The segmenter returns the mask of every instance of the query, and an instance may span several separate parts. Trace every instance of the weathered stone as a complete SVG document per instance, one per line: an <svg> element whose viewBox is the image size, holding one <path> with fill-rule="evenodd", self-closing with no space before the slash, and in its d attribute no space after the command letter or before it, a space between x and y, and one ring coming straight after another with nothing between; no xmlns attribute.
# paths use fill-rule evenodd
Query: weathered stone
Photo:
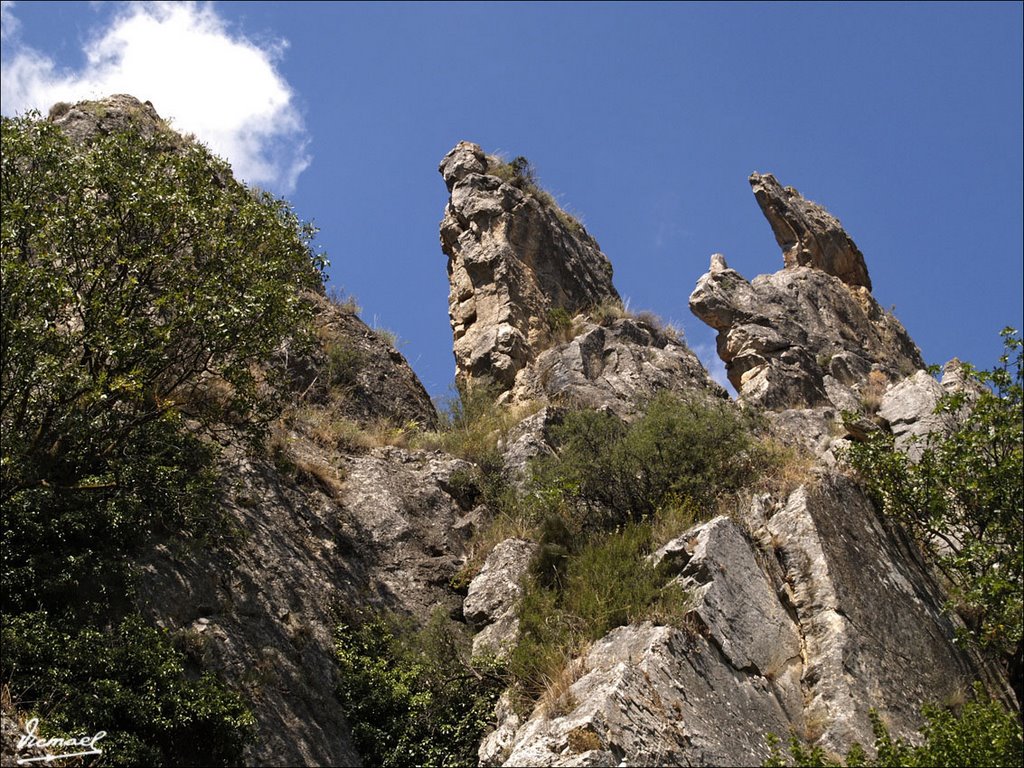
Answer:
<svg viewBox="0 0 1024 768"><path fill-rule="evenodd" d="M540 400L595 409L609 409L625 419L635 415L638 407L660 390L683 392L701 391L712 397L727 397L726 391L711 379L695 355L677 338L641 320L625 317L601 326L580 316L575 320L580 331L574 338L540 354L534 363L522 371L512 392L512 398L525 401Z"/></svg>
<svg viewBox="0 0 1024 768"><path fill-rule="evenodd" d="M537 546L534 542L522 539L506 539L498 544L487 558L479 574L471 581L463 607L463 615L473 625L479 627L495 622L501 615L512 610L522 593L521 580L527 569Z"/></svg>
<svg viewBox="0 0 1024 768"><path fill-rule="evenodd" d="M758 203L771 226L776 239L783 252L785 268L810 266L837 277L845 283L871 290L871 283L863 256L837 219L822 207L805 199L792 187L782 187L773 175L753 173L749 180Z"/></svg>
<svg viewBox="0 0 1024 768"><path fill-rule="evenodd" d="M505 476L519 485L527 478L529 462L540 456L551 455L555 452L548 441L548 430L554 425L561 423L565 410L551 405L545 405L540 411L525 418L511 430L506 439L499 447L502 451Z"/></svg>
<svg viewBox="0 0 1024 768"><path fill-rule="evenodd" d="M316 323L322 344L309 358L290 361L296 380L293 387L312 403L325 403L332 398L332 389L341 391L343 396L333 398L332 406L337 413L364 425L385 420L400 426L415 424L424 429L432 429L437 427L437 413L429 395L404 357L392 344L368 326L352 311L318 294L308 297L316 306ZM345 365L344 370L336 370L336 365Z"/></svg>
<svg viewBox="0 0 1024 768"><path fill-rule="evenodd" d="M785 573L785 593L795 612L803 640L804 667L802 676L809 738L828 748L844 752L854 740L869 745L873 736L866 713L869 706L880 710L895 735L908 736L920 727L920 704L952 695L979 675L979 669L954 642L955 628L942 609L945 597L918 558L913 546L879 517L859 487L843 475L829 475L814 489L800 488L791 495L784 508L769 517L766 524L774 552Z"/></svg>
<svg viewBox="0 0 1024 768"><path fill-rule="evenodd" d="M469 466L443 454L380 448L358 456L329 455L298 433L291 434L289 450L302 467L318 460L320 472L346 478L332 489L311 475L290 480L266 459L253 459L231 446L226 450L224 473L235 481L223 507L232 523L247 535L229 538L216 550L161 546L142 564L138 597L141 611L172 632L202 636L203 667L217 672L247 698L256 717L258 738L246 754L247 764L358 765L361 761L350 741L348 726L335 692L334 632L338 607L359 611L367 606L404 612L424 623L438 606L457 616L462 600L448 585L463 561L461 540L450 535L463 510L446 491L452 474Z"/></svg>
<svg viewBox="0 0 1024 768"><path fill-rule="evenodd" d="M827 406L845 409L855 403L858 390L873 369L893 382L924 367L920 353L899 322L881 308L870 294L871 285L862 254L835 218L819 206L803 199L794 189L781 187L771 174L754 174L749 178L756 197L784 253L784 269L776 274L760 276L749 282L728 266L721 254L713 254L708 272L701 277L688 302L695 315L718 331L718 354L725 363L730 381L745 401L773 410Z"/></svg>
<svg viewBox="0 0 1024 768"><path fill-rule="evenodd" d="M776 680L788 667L800 663L801 642L794 623L780 604L768 579L758 564L752 547L735 523L727 517L721 516L690 530L683 536L692 555L681 573L682 584L691 590L695 614L701 618L711 640L719 647L733 668ZM795 701L799 701L798 691L792 691Z"/></svg>
<svg viewBox="0 0 1024 768"><path fill-rule="evenodd" d="M178 143L182 140L170 130L149 101L143 102L131 95L117 94L99 100L78 102L74 104L58 103L51 108L48 119L63 130L73 141L81 143L92 137L127 132L133 132L149 137L159 134L174 138Z"/></svg>
<svg viewBox="0 0 1024 768"><path fill-rule="evenodd" d="M518 372L535 358L537 351L548 344L551 335L550 312L561 309L571 314L602 303L619 303L619 297L612 284L612 267L596 242L580 224L560 210L548 196L528 182L504 181L495 174L502 161L487 155L476 145L461 141L442 161L439 169L451 194L441 226L441 247L447 255L450 283L449 312L453 331L458 380L491 384L503 390L511 387Z"/></svg>
<svg viewBox="0 0 1024 768"><path fill-rule="evenodd" d="M733 269L720 269L720 265L701 277L689 301L693 313L718 331L718 354L725 363L729 379L745 401L774 410L789 408L846 405L871 370L878 370L892 381L925 366L919 351L897 320L882 309L866 289L852 288L836 278L816 269L800 267L760 276L750 283ZM833 377L829 385L834 393L843 392L842 405L829 398L825 376Z"/></svg>
<svg viewBox="0 0 1024 768"><path fill-rule="evenodd" d="M508 539L499 543L488 557L481 571L471 582L463 606L463 614L469 623L480 629L473 642L473 656L485 656L504 657L514 648L519 636L518 604L522 593L522 582L538 544L522 539Z"/></svg>
<svg viewBox="0 0 1024 768"><path fill-rule="evenodd" d="M501 765L508 756L517 731L522 723L522 719L517 713L507 690L500 696L495 709L495 716L498 726L482 740L478 753L479 765L484 768Z"/></svg>
<svg viewBox="0 0 1024 768"><path fill-rule="evenodd" d="M914 460L918 460L925 447L927 435L941 429L946 422L943 416L934 412L939 400L944 394L944 388L926 371L919 371L890 387L883 396L878 415L887 422L895 438L895 448L906 452Z"/></svg>
<svg viewBox="0 0 1024 768"><path fill-rule="evenodd" d="M760 765L768 755L762 734L766 732L786 733L790 724L765 677L739 672L724 662L720 650L706 638L673 628L643 624L617 628L593 645L581 666L580 675L559 702L551 703L555 713L560 705L568 711L558 716L547 716L545 708L539 708L518 732L504 766L631 765Z"/></svg>

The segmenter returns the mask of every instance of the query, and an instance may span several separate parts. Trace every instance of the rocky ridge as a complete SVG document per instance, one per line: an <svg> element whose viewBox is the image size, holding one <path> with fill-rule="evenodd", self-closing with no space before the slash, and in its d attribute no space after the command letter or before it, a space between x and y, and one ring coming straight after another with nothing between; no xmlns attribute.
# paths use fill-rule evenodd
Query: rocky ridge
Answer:
<svg viewBox="0 0 1024 768"><path fill-rule="evenodd" d="M794 490L748 496L722 515L681 531L653 555L692 594L689 609L668 627L647 622L615 628L569 665L564 693L528 712L517 712L506 695L480 748L481 765L757 765L767 756L764 733L796 734L831 751L871 741L866 708L876 706L896 736L919 730L921 703L954 696L980 676L1012 703L1005 681L953 643L956 621L941 610L947 597L908 539L879 515L860 487L837 467L833 443L857 436L842 411L864 417L863 429L890 429L901 441L942 426L930 419L938 392L963 380L953 365L940 385L924 372L920 354L902 326L873 299L864 258L834 217L769 176L753 175L751 185L785 255L783 271L747 281L716 255L690 298L691 309L719 332L718 349L744 406L767 410L777 437L810 447L817 458L813 471ZM335 691L333 632L341 609L382 608L407 613L423 623L436 609L477 631L476 650L502 650L515 638L517 601L535 544L518 538L500 542L463 596L451 584L466 560L468 533L489 515L458 479L473 467L447 453L390 446L354 447L306 418L282 423L274 452L258 456L233 443L222 453L223 509L239 531L213 548L163 545L142 562L138 609L187 643L195 671L213 669L244 694L258 720L258 738L245 757L252 765L361 765ZM685 343L649 318L593 310L620 306L608 259L585 230L477 145L460 141L439 166L451 196L440 229L451 285L450 310L458 381L494 387L503 403L537 401L541 406L499 444L507 470L521 476L531 456L552 450L545 433L567 407L586 406L632 418L659 389L724 398ZM288 361L294 396L326 422L337 415L361 424L434 425L437 415L406 360L352 313L318 296L321 349ZM53 115L79 131L114 129L154 110L127 96L99 104L63 105ZM357 373L329 387L331 356L362 362Z"/></svg>
<svg viewBox="0 0 1024 768"><path fill-rule="evenodd" d="M603 303L619 304L619 297L611 283L612 265L583 226L560 211L527 180L514 175L509 165L468 142L460 142L441 162L439 169L451 195L441 225L441 247L447 256L450 283L449 308L457 367L457 381L470 382L482 381L507 391L515 382L517 374L546 346L551 335L550 318L555 309L572 314Z"/></svg>
<svg viewBox="0 0 1024 768"><path fill-rule="evenodd" d="M849 419L865 421L869 430L892 429L900 442L942 426L931 414L942 388L957 386L955 365L941 385L925 373L920 353L898 321L872 298L864 258L834 217L768 176L753 175L751 185L784 253L784 270L748 282L716 254L689 301L695 314L719 331L719 351L742 402L768 411L777 438L810 448L819 460L809 479L788 494L758 496L733 512L683 532L653 556L670 564L694 601L680 626L631 625L614 630L571 665L566 691L524 717L503 700L497 708L497 729L480 746L481 765L755 765L767 758L764 733L793 734L833 752L873 740L866 706L878 708L894 734L909 736L919 729L921 703L952 696L979 676L1012 701L1006 682L954 643L957 620L944 613L945 594L911 542L879 515L860 487L836 467L835 444L858 436ZM551 400L553 394L572 394L588 407L609 408L628 418L629 410L615 405L663 386L710 392L700 376L639 365L632 374L644 383L622 394L618 376L586 376L583 350L605 348L590 338L595 328L582 323L573 338L540 355L520 372L514 392ZM644 326L632 320L625 353L650 359L651 342L632 330ZM536 428L525 430L534 454L549 450Z"/></svg>

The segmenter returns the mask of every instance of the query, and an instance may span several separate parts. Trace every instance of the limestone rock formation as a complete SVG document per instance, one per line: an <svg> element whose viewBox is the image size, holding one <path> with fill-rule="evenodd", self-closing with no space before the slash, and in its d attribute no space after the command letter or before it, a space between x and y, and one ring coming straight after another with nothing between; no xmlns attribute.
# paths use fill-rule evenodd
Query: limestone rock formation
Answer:
<svg viewBox="0 0 1024 768"><path fill-rule="evenodd" d="M759 765L767 756L764 733L796 733L829 749L844 750L854 741L872 743L865 701L881 710L894 733L906 736L920 728L919 703L952 694L981 673L974 661L954 644L955 627L942 612L943 594L906 542L882 521L858 487L842 475L825 474L814 487L799 487L784 503L770 504L758 497L739 517L740 525L723 516L694 527L656 553L691 591L692 606L681 628L643 624L618 628L596 643L578 665L576 678L561 700L537 708L497 752L487 740L481 753L482 765Z"/></svg>
<svg viewBox="0 0 1024 768"><path fill-rule="evenodd" d="M954 642L957 621L942 610L948 598L908 538L880 515L828 451L839 411L856 412L848 432L889 429L901 443L942 426L931 414L941 393L967 386L956 365L939 384L924 372L920 354L902 326L873 300L864 259L834 217L769 176L753 175L751 185L784 253L785 270L747 281L716 254L689 301L694 313L718 331L718 349L745 407L768 409L772 434L809 447L818 458L796 489L741 494L728 513L676 532L650 559L690 594L686 610L663 625L645 622L616 627L567 664L564 677L531 712L518 711L507 691L495 710L495 728L479 745L481 766L760 765L768 755L765 734L796 735L828 750L845 751L853 741L872 743L868 708L877 708L895 736L908 737L921 727L920 704L956 695L975 678L1012 700L1002 681ZM517 607L536 543L513 537L496 545L463 599L450 583L465 562L467 538L494 514L463 481L473 466L444 452L346 443L335 421L436 424L436 412L405 359L348 310L317 295L319 349L282 356L296 401L318 418L283 420L264 454L248 450L238 436L226 436L221 456L222 506L233 530L214 543L166 542L141 560L134 606L188 648L189 673L216 672L252 706L259 732L245 759L255 765L361 765L336 690L334 636L339 610L391 608L423 623L436 614L475 630L474 652L502 655L518 635ZM724 397L682 341L650 319L622 314L608 260L583 228L566 215L521 171L462 141L439 166L451 196L440 228L451 284L449 308L460 382L497 385L505 405L534 400L540 405L498 445L507 478L522 481L531 458L553 451L546 434L572 406L607 410L629 420L659 389ZM128 96L99 104L62 105L51 115L79 140L136 123L163 130L154 110ZM16 723L4 714L5 750ZM594 307L618 308L600 321Z"/></svg>
<svg viewBox="0 0 1024 768"><path fill-rule="evenodd" d="M919 351L895 316L885 311L871 295L862 256L834 218L817 205L804 201L794 190L783 190L771 176L751 176L756 194L784 252L784 270L749 281L726 265L723 256L715 254L709 271L701 277L688 302L695 315L718 331L718 352L725 364L730 381L745 401L773 410L827 406L843 409L856 402L870 373L875 370L888 381L895 381L925 367Z"/></svg>
<svg viewBox="0 0 1024 768"><path fill-rule="evenodd" d="M759 206L770 224L777 241L782 249L785 267L810 266L837 277L848 285L865 287L869 292L872 287L863 255L838 221L824 208L803 198L793 187L782 187L772 174L753 173L749 180Z"/></svg>
<svg viewBox="0 0 1024 768"><path fill-rule="evenodd" d="M60 127L74 142L85 142L90 136L111 134L131 130L148 137L161 133L171 136L180 141L180 137L172 133L149 100L142 102L133 96L125 94L117 94L95 101L83 101L72 104L62 102L55 105L49 111L48 119Z"/></svg>
<svg viewBox="0 0 1024 768"><path fill-rule="evenodd" d="M547 344L551 334L549 319L555 309L572 314L605 302L620 303L611 281L612 267L594 239L527 179L515 176L508 166L470 142L461 142L442 160L439 169L451 194L441 226L441 246L447 257L450 282L449 311L459 381L483 381L505 390L511 387L519 371Z"/></svg>
<svg viewBox="0 0 1024 768"><path fill-rule="evenodd" d="M346 720L334 690L333 632L339 607L367 606L400 611L425 621L438 606L453 614L460 613L460 599L448 584L462 563L462 540L450 533L464 510L448 491L452 474L467 465L442 453L414 452L385 447L359 455L328 454L299 434L291 435L291 450L301 470L291 477L268 460L255 460L233 449L225 459L225 471L235 479L231 495L224 499L225 509L243 536L228 539L214 551L161 547L144 565L139 595L140 609L174 634L193 637L201 668L215 670L251 702L260 735L247 757L253 765L359 765L361 760L351 747Z"/></svg>
<svg viewBox="0 0 1024 768"><path fill-rule="evenodd" d="M679 338L641 319L625 317L601 325L581 316L577 318L578 333L571 339L539 354L534 362L521 372L512 396L519 401L541 400L597 409L608 409L625 418L631 416L639 406L659 390L702 390L712 396L726 397L725 390L711 380L697 358Z"/></svg>
<svg viewBox="0 0 1024 768"><path fill-rule="evenodd" d="M496 384L508 401L543 401L609 409L628 416L640 402L660 389L702 388L717 396L725 396L682 341L653 322L625 314L611 279L612 267L594 239L527 176L517 176L513 167L483 152L477 145L461 141L444 159L439 167L451 194L441 226L441 242L448 259L451 316L458 380ZM593 319L600 307L604 319Z"/></svg>
<svg viewBox="0 0 1024 768"><path fill-rule="evenodd" d="M911 541L879 515L859 485L842 472L832 451L840 412L850 412L847 435L890 428L901 442L940 427L932 413L939 396L959 382L955 365L940 385L925 372L919 352L901 325L874 301L862 256L833 217L768 177L753 177L755 191L785 253L786 269L748 282L717 253L690 299L692 311L719 331L719 351L743 402L768 410L770 429L780 439L807 447L818 460L805 483L783 496L759 495L733 513L692 527L649 557L690 592L690 609L675 625L634 624L613 630L566 667L564 684L525 716L504 702L496 709L497 727L480 745L482 766L758 765L767 757L765 733L790 734L835 752L873 742L868 707L878 708L893 734L908 738L921 727L920 704L953 695L980 677L1009 701L1014 697L1002 679L955 642L958 621L943 610L947 597ZM589 407L610 408L628 419L630 399L662 386L706 392L701 375L651 356L653 331L641 323L622 321L607 328L580 323L572 340L541 354L520 373L512 394L554 400L564 390ZM549 406L528 421L507 447L518 470L530 456L550 450L542 436L560 412ZM623 336L634 343L616 348Z"/></svg>
<svg viewBox="0 0 1024 768"><path fill-rule="evenodd" d="M312 296L317 309L316 322L322 343L309 360L297 361L292 366L298 370L295 388L316 402L326 402L332 385L341 388L345 394L335 405L338 411L347 417L364 424L382 420L398 425L414 423L421 428L430 429L437 426L437 412L427 392L402 354L358 317L355 312L322 296Z"/></svg>
<svg viewBox="0 0 1024 768"><path fill-rule="evenodd" d="M508 539L499 543L489 555L481 571L471 582L463 606L463 613L467 621L481 630L474 638L473 649L474 657L489 654L497 656L505 655L515 644L519 636L517 609L522 590L521 585L537 547L536 543L522 539Z"/></svg>

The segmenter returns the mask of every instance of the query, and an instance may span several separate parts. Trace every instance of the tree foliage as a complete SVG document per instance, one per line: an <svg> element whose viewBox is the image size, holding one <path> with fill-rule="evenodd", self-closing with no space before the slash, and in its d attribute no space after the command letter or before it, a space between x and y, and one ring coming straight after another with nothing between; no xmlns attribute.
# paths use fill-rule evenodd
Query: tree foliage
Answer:
<svg viewBox="0 0 1024 768"><path fill-rule="evenodd" d="M463 643L452 631L447 617L439 612L425 628L417 629L393 614L369 613L339 625L336 635L336 653L340 668L338 694L352 730L354 745L367 766L456 766L476 764L478 743L491 722L494 705L502 686L499 680L471 667L464 659Z"/></svg>
<svg viewBox="0 0 1024 768"><path fill-rule="evenodd" d="M653 398L642 417L628 425L610 413L585 410L569 413L562 424L551 429L558 455L538 461L533 466L535 490L550 495L554 489L570 504L581 508L594 525L612 528L626 521L648 519L660 508L686 502L702 508L711 505L720 494L736 490L757 477L768 458L762 446L752 437L753 418L724 403L707 401L697 396L682 397L664 391Z"/></svg>
<svg viewBox="0 0 1024 768"><path fill-rule="evenodd" d="M47 483L67 487L80 483L82 460L113 458L135 431L196 399L197 393L218 381L224 394L221 414L251 420L266 406L272 388L261 387L263 371L255 369L311 314L300 290L317 286L322 260L310 254L311 226L301 224L286 204L234 182L227 165L199 145L133 131L97 136L85 144L74 145L57 126L32 116L2 120L2 325L0 329L0 424L5 434L2 471L4 500L22 490Z"/></svg>
<svg viewBox="0 0 1024 768"><path fill-rule="evenodd" d="M769 735L770 756L764 766L796 766L812 768L824 768L828 766L915 767L924 768L946 766L957 768L964 766L992 767L1021 765L1024 759L1024 733L1017 715L1008 711L997 702L985 699L977 685L974 699L965 703L958 712L933 705L926 705L922 710L926 723L922 731L922 744L912 744L891 735L878 713L872 710L869 714L873 729L875 757L869 757L859 744L853 744L843 760L829 755L820 747L805 746L796 736L791 736L785 753L777 737Z"/></svg>
<svg viewBox="0 0 1024 768"><path fill-rule="evenodd" d="M946 429L935 432L924 442L920 460L914 463L904 452L894 450L891 440L880 437L851 447L849 457L881 509L908 527L928 550L953 585L960 612L982 645L1010 657L1019 688L1024 576L1024 357L1020 335L1010 328L1004 331L1005 352L992 370L966 369L967 387L942 397L936 411L944 417Z"/></svg>
<svg viewBox="0 0 1024 768"><path fill-rule="evenodd" d="M235 182L226 163L164 129L102 133L74 143L57 126L32 114L0 122L2 142L0 257L0 501L3 505L2 606L4 637L1 675L20 705L34 709L53 730L107 729L110 764L238 763L253 723L241 700L213 676L190 668L165 633L149 628L132 610L132 561L157 540L175 537L201 542L223 530L217 507L216 447L206 436L225 425L255 437L278 407L274 386L284 349L311 337L311 307L302 292L319 287L324 260L309 249L314 229L298 220L287 204Z"/></svg>
<svg viewBox="0 0 1024 768"><path fill-rule="evenodd" d="M59 626L43 612L15 616L4 622L3 639L6 659L17 659L16 682L23 685L18 692L21 700L35 703L49 732L79 734L107 730L107 735L101 743L104 765L237 765L244 746L253 733L255 721L237 693L228 690L211 673L195 674L164 631L148 627L140 617L129 616L108 632L93 627Z"/></svg>

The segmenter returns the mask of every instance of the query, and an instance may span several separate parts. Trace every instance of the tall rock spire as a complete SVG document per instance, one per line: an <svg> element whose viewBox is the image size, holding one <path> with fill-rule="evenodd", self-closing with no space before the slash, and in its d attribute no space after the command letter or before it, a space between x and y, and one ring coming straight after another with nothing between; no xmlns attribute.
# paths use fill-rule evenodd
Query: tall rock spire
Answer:
<svg viewBox="0 0 1024 768"><path fill-rule="evenodd" d="M559 208L550 195L536 186L528 165L520 158L510 164L484 153L478 145L463 141L448 153L438 167L451 194L440 229L441 245L447 257L450 282L449 313L453 332L458 381L465 384L483 381L504 390L511 388L518 372L534 359L539 348L545 346L551 331L551 311L562 310L570 314L608 302L621 303L612 281L612 265L583 226Z"/></svg>

